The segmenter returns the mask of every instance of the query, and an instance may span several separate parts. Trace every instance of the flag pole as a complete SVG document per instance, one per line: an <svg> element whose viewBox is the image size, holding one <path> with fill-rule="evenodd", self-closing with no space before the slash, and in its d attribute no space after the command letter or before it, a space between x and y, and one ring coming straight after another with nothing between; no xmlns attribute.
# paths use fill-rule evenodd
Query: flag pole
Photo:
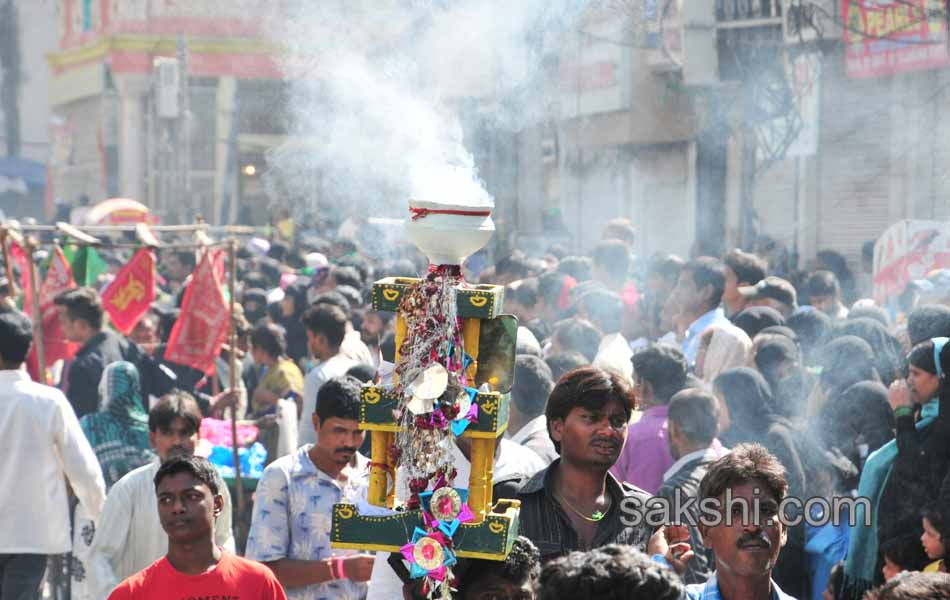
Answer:
<svg viewBox="0 0 950 600"><path fill-rule="evenodd" d="M228 242L228 279L229 299L228 342L230 347L228 355L229 367L229 386L232 394L237 392L237 366L236 355L237 345L235 324L234 320L236 300L235 296L236 278L236 240L232 237ZM236 403L231 410L231 428L233 457L235 468L235 480L237 503L238 526L243 530L242 521L245 503L238 447L237 424L238 405Z"/></svg>
<svg viewBox="0 0 950 600"><path fill-rule="evenodd" d="M43 343L43 316L41 310L38 276L34 256L36 249L36 240L28 235L25 240L25 248L31 287L33 291L31 300L31 304L34 332L34 344L38 361L38 373L39 383L46 385L48 382L46 373L45 350Z"/></svg>
<svg viewBox="0 0 950 600"><path fill-rule="evenodd" d="M13 265L11 259L9 247L9 231L5 226L0 229L0 244L2 244L2 254L5 266L6 274L10 291L10 296L15 300L19 294L14 275Z"/></svg>

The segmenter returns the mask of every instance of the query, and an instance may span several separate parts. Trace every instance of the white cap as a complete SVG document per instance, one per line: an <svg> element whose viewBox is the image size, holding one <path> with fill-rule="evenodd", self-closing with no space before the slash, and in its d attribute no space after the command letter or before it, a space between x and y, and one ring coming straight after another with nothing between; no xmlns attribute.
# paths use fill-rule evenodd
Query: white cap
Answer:
<svg viewBox="0 0 950 600"><path fill-rule="evenodd" d="M317 252L306 254L305 260L306 264L309 269L321 269L329 266L329 262L325 255Z"/></svg>
<svg viewBox="0 0 950 600"><path fill-rule="evenodd" d="M253 255L259 257L266 256L270 248L270 244L266 239L260 238L253 238L248 241L246 246L248 251Z"/></svg>

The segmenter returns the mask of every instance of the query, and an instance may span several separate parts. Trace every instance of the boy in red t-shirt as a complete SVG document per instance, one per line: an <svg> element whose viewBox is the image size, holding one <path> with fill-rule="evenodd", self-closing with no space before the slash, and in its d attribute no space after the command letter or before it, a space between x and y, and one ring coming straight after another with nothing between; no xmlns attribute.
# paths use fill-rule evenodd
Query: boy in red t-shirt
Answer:
<svg viewBox="0 0 950 600"><path fill-rule="evenodd" d="M213 466L202 457L182 456L171 459L160 467L154 479L156 489L160 522L168 537L168 554L123 582L110 595L109 600L173 600L195 598L286 600L285 592L271 570L261 564L224 552L214 544L214 521L223 509L223 497L219 494Z"/></svg>

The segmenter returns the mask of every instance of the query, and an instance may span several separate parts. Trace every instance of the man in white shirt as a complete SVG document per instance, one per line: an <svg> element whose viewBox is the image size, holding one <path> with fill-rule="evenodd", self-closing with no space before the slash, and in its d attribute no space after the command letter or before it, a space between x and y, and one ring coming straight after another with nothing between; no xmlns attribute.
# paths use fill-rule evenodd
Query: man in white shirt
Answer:
<svg viewBox="0 0 950 600"><path fill-rule="evenodd" d="M176 456L194 454L201 420L201 412L194 398L183 392L175 392L161 398L149 413L149 436L159 460L129 472L112 487L106 500L90 552L90 586L96 598L107 598L119 583L142 570L165 555L168 550L168 538L159 521L154 479L162 462ZM234 552L231 518L232 511L229 491L223 481L219 481L219 489L224 499L223 510L215 525L215 542L226 550Z"/></svg>
<svg viewBox="0 0 950 600"><path fill-rule="evenodd" d="M313 306L330 305L335 306L341 310L345 316L345 331L343 339L339 345L338 353L347 358L357 363L375 365L377 362L370 352L368 347L362 340L361 333L354 328L351 321L351 307L345 296L334 290L317 295L312 302Z"/></svg>
<svg viewBox="0 0 950 600"><path fill-rule="evenodd" d="M544 410L549 395L554 386L553 377L549 366L538 357L529 355L517 355L515 363L514 383L511 390L511 401L508 430L505 436L512 441L534 452L543 460L545 467L555 460L558 455L549 435Z"/></svg>
<svg viewBox="0 0 950 600"><path fill-rule="evenodd" d="M680 310L679 320L685 323L690 323L685 333L682 349L690 368L694 365L702 334L707 329L715 325L729 323L720 304L725 289L726 281L725 267L720 260L710 257L700 257L688 263L682 269L671 299Z"/></svg>
<svg viewBox="0 0 950 600"><path fill-rule="evenodd" d="M69 507L66 486L67 479L81 505L94 520L99 517L105 497L105 483L99 463L81 429L74 411L61 391L32 381L22 366L29 352L33 335L31 322L22 312L13 310L0 313L0 437L4 441L4 458L0 466L0 487L4 492L0 497L0 598L36 598L46 569L47 555L67 553L71 550Z"/></svg>
<svg viewBox="0 0 950 600"><path fill-rule="evenodd" d="M315 305L306 311L302 319L305 326L309 349L313 356L321 362L306 375L304 382L304 394L301 413L298 417L298 446L317 443L317 434L311 423L312 416L316 410L317 396L322 385L332 378L344 376L350 368L360 363L344 356L341 352L341 345L346 334L347 316L339 307L328 303Z"/></svg>

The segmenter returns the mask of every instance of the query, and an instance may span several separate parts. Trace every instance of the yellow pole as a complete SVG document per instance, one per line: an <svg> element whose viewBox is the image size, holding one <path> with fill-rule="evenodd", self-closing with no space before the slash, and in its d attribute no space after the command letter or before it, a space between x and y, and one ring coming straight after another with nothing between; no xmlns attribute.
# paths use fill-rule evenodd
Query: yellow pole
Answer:
<svg viewBox="0 0 950 600"><path fill-rule="evenodd" d="M469 486L469 505L475 518L474 523L480 523L491 510L492 495L493 466L496 440L492 438L472 438L471 453L471 468ZM463 321L463 338L465 351L473 360L466 372L470 386L474 387L478 364L478 352L480 336L480 319L469 318Z"/></svg>
<svg viewBox="0 0 950 600"><path fill-rule="evenodd" d="M370 482L368 496L369 504L392 508L395 500L395 466L388 450L395 443L395 433L383 431L371 431L371 457ZM400 313L397 317L395 343L396 350L395 361L398 365L399 359L399 351L407 333L407 325L404 317ZM389 476L391 472L393 479L393 486L389 486Z"/></svg>

